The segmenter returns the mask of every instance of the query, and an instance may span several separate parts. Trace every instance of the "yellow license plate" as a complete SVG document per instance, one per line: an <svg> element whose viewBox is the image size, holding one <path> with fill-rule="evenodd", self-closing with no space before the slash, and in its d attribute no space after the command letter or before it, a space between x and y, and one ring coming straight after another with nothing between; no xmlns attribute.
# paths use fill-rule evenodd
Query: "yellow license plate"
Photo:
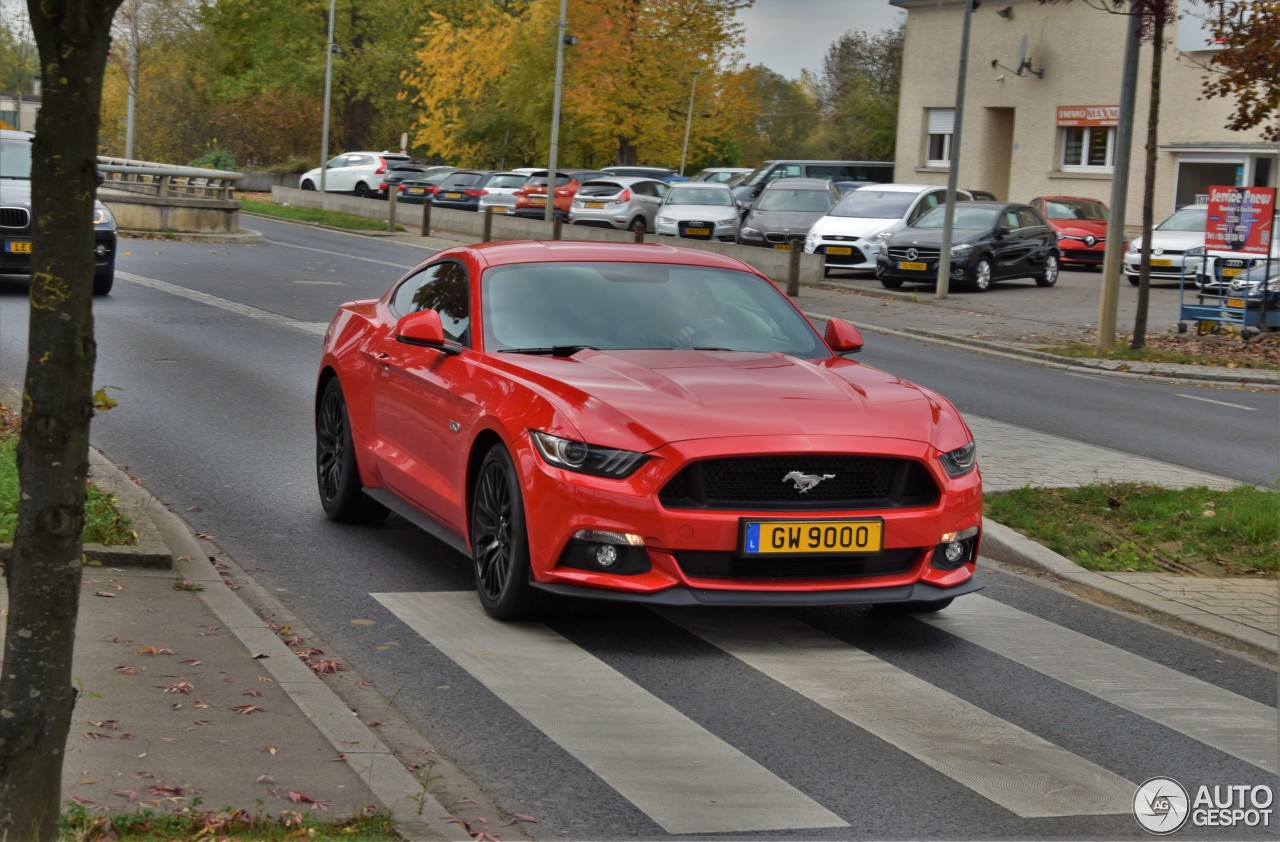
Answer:
<svg viewBox="0 0 1280 842"><path fill-rule="evenodd" d="M1234 298L1228 298L1226 301L1226 305L1231 308L1243 309L1246 305L1246 301L1244 299Z"/></svg>
<svg viewBox="0 0 1280 842"><path fill-rule="evenodd" d="M493 213L504 213L508 212L508 208L500 205L490 206L489 205L488 210Z"/></svg>
<svg viewBox="0 0 1280 842"><path fill-rule="evenodd" d="M445 198L450 199L461 199L462 194L458 192L448 192L445 194Z"/></svg>
<svg viewBox="0 0 1280 842"><path fill-rule="evenodd" d="M882 550L884 524L882 519L817 521L803 520L747 520L742 525L742 553L748 556L771 555L843 555L861 553L876 553Z"/></svg>
<svg viewBox="0 0 1280 842"><path fill-rule="evenodd" d="M772 247L776 250L780 250L789 251L793 248L790 244L784 244L776 244Z"/></svg>
<svg viewBox="0 0 1280 842"><path fill-rule="evenodd" d="M1241 274L1246 270L1244 268L1236 267L1225 267L1222 272L1223 277L1231 278Z"/></svg>
<svg viewBox="0 0 1280 842"><path fill-rule="evenodd" d="M530 204L535 205L545 205L546 201L546 196L530 196L529 199Z"/></svg>
<svg viewBox="0 0 1280 842"><path fill-rule="evenodd" d="M709 228L687 228L685 231L686 235L695 236L709 236L711 232Z"/></svg>
<svg viewBox="0 0 1280 842"><path fill-rule="evenodd" d="M1153 259L1149 262L1151 266L1160 267L1169 267L1173 265L1172 260L1168 259Z"/></svg>
<svg viewBox="0 0 1280 842"><path fill-rule="evenodd" d="M926 271L928 267L926 263L918 262L910 262L902 261L898 263L898 268L901 270L918 271Z"/></svg>
<svg viewBox="0 0 1280 842"><path fill-rule="evenodd" d="M602 209L605 207L605 203L601 202L586 202L584 207L591 209Z"/></svg>
<svg viewBox="0 0 1280 842"><path fill-rule="evenodd" d="M426 193L426 189L422 187L408 187L406 190L407 193L417 195Z"/></svg>
<svg viewBox="0 0 1280 842"><path fill-rule="evenodd" d="M829 255L852 255L852 247L828 246L825 249L825 253Z"/></svg>
<svg viewBox="0 0 1280 842"><path fill-rule="evenodd" d="M4 248L6 252L11 253L27 254L31 253L31 243L28 241L6 241Z"/></svg>

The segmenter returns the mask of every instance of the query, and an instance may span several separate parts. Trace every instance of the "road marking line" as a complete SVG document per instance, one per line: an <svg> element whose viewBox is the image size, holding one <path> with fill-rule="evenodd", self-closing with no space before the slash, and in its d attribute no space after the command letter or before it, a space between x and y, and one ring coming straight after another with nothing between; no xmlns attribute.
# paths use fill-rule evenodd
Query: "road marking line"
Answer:
<svg viewBox="0 0 1280 842"><path fill-rule="evenodd" d="M275 313L159 280L116 270L116 278L217 308L268 323L298 330L310 334L323 336L329 323L303 322Z"/></svg>
<svg viewBox="0 0 1280 842"><path fill-rule="evenodd" d="M1263 769L1274 772L1280 750L1275 709L1079 633L979 595L968 595L939 614L918 618L949 633Z"/></svg>
<svg viewBox="0 0 1280 842"><path fill-rule="evenodd" d="M848 824L776 775L593 656L541 624L496 623L482 612L472 591L446 593L380 593L370 594L390 611L671 834L682 834L843 827Z"/></svg>
<svg viewBox="0 0 1280 842"><path fill-rule="evenodd" d="M342 286L344 282L337 281L315 280L294 280L289 283L301 285L317 285L338 286Z"/></svg>
<svg viewBox="0 0 1280 842"><path fill-rule="evenodd" d="M663 616L773 679L1019 816L1029 818L1130 813L1135 784L845 642L787 617L757 614L739 619L727 619L704 612L665 610Z"/></svg>
<svg viewBox="0 0 1280 842"><path fill-rule="evenodd" d="M1196 396L1179 393L1175 393L1178 397L1205 402L1218 405L1250 411L1256 411L1259 408L1240 405L1232 403Z"/></svg>

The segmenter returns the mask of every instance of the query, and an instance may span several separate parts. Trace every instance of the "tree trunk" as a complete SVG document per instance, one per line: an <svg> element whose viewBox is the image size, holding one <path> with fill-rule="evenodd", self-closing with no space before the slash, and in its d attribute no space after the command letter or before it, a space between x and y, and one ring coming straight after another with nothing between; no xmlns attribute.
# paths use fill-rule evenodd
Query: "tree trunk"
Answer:
<svg viewBox="0 0 1280 842"><path fill-rule="evenodd" d="M30 297L30 333L23 399L21 436L17 455L21 496L12 555L5 569L9 606L0 689L0 839L53 840L57 835L63 755L75 696L70 677L81 574L83 517L93 370L96 356L91 308L93 268L92 199L96 189L96 159L102 83L112 18L121 0L29 0L28 7L40 57L45 90L33 150L33 257Z"/></svg>
<svg viewBox="0 0 1280 842"><path fill-rule="evenodd" d="M623 137L618 137L618 146L615 158L615 165L622 166L635 166L637 162L637 150L631 138Z"/></svg>
<svg viewBox="0 0 1280 842"><path fill-rule="evenodd" d="M1158 151L1158 131L1161 96L1161 84L1165 21L1164 6L1161 4L1153 10L1151 22L1152 30L1153 53L1150 92L1150 100L1145 151L1145 163L1142 223L1142 246L1137 304L1131 348L1137 350L1146 346L1150 291L1150 255L1153 224L1154 190Z"/></svg>

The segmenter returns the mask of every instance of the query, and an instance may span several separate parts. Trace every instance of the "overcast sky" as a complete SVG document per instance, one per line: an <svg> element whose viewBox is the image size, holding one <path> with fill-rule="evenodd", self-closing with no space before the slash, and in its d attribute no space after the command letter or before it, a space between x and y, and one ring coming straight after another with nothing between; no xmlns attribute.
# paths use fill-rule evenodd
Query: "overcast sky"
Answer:
<svg viewBox="0 0 1280 842"><path fill-rule="evenodd" d="M803 68L819 72L827 49L834 40L848 31L861 31L877 34L894 26L905 14L885 0L755 0L753 7L738 12L737 17L746 26L745 61L751 64L763 64L788 79L798 78Z"/></svg>

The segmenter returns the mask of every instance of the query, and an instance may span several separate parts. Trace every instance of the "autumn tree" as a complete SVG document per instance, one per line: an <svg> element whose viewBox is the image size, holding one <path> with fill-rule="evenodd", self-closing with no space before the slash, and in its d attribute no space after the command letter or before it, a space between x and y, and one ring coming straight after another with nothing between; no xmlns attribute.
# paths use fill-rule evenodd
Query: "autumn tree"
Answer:
<svg viewBox="0 0 1280 842"><path fill-rule="evenodd" d="M820 112L813 89L803 76L798 80L790 80L762 65L750 65L726 79L726 84L744 92L750 103L750 122L742 134L742 161L756 163L771 158L803 158L810 157L812 140L820 127Z"/></svg>
<svg viewBox="0 0 1280 842"><path fill-rule="evenodd" d="M847 32L830 45L824 57L822 69L814 82L816 98L830 142L829 156L841 159L892 160L895 152L898 102L905 31L905 20L895 28L874 35L864 32Z"/></svg>
<svg viewBox="0 0 1280 842"><path fill-rule="evenodd" d="M32 91L34 77L39 75L35 46L26 23L24 10L17 8L10 10L4 3L0 3L0 11L4 12L0 17L0 91L16 93L27 93Z"/></svg>
<svg viewBox="0 0 1280 842"><path fill-rule="evenodd" d="M102 82L112 19L121 0L29 0L28 8L46 86L33 147L32 188L34 221L28 349L17 456L20 496L13 548L4 570L9 602L0 686L0 839L53 841L58 835L62 761L76 693L70 678L81 578L82 542L94 365L96 358L92 311L93 247L92 204L96 186L96 159Z"/></svg>
<svg viewBox="0 0 1280 842"><path fill-rule="evenodd" d="M1202 0L1207 7L1206 22L1210 34L1222 47L1211 59L1203 90L1207 97L1236 98L1236 108L1228 125L1230 130L1241 131L1261 127L1263 139L1280 144L1280 0Z"/></svg>

